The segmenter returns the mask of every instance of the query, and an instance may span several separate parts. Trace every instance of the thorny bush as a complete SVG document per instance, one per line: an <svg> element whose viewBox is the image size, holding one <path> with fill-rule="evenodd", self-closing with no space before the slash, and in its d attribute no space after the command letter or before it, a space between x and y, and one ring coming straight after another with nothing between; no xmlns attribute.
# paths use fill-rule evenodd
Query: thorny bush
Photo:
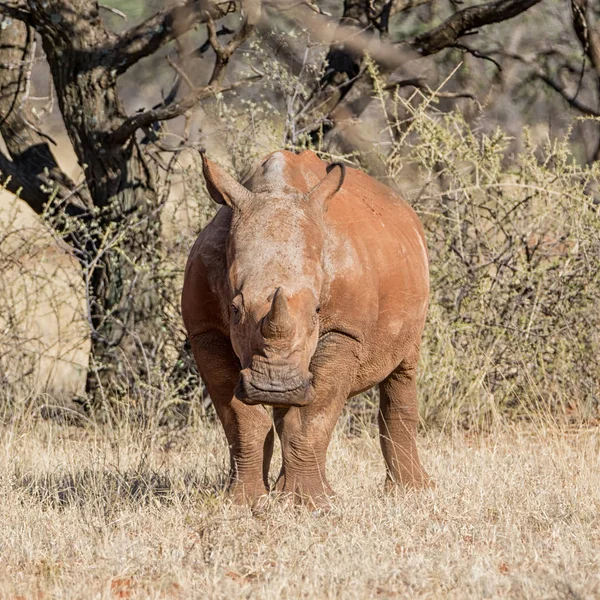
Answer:
<svg viewBox="0 0 600 600"><path fill-rule="evenodd" d="M580 166L571 155L568 137L537 147L526 135L518 153L508 154L510 138L501 129L490 135L468 125L459 112L443 113L436 108L436 94L387 92L373 65L374 102L379 106L382 131L379 153L390 182L403 189L425 224L430 254L431 302L424 337L418 383L424 424L481 427L502 419L533 418L542 411L558 418L594 420L599 418L600 338L600 208L597 192L599 166ZM184 423L206 414L206 398L202 396L197 380L189 376L190 357L179 350L183 343L181 320L176 308L187 253L199 230L215 211L197 177L198 166L187 160L173 189L178 189L163 213L164 235L162 293L171 297L173 310L165 317L165 343L172 347L173 365L151 365L152 377L138 386L140 392L129 406L108 407L114 418L134 415L145 423ZM308 142L299 132L305 119L306 83L282 71L271 76L265 94L253 102L234 97L218 98L207 110L217 127L219 145L239 177L249 170L250 162L287 143L289 149L304 149ZM374 423L377 409L376 394L370 393L350 402L344 416L347 433L355 432L358 423ZM0 337L4 365L18 353L10 327L16 308L3 300L3 326ZM343 154L334 144L314 148L325 160L342 159L360 167L362 156ZM159 374L175 372L180 368L185 375L172 384ZM4 380L2 401L13 399ZM11 261L0 243L0 261ZM4 284L0 295L10 294L10 286ZM308 70L299 77L315 77Z"/></svg>

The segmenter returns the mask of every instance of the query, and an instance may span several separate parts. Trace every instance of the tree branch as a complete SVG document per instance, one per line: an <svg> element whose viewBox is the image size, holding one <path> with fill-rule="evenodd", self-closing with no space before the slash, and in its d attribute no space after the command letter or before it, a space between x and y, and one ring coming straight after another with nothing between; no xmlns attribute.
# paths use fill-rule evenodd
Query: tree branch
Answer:
<svg viewBox="0 0 600 600"><path fill-rule="evenodd" d="M99 8L106 11L116 15L123 19L123 20L127 20L127 15L123 12L118 9L115 8L104 4L98 4Z"/></svg>
<svg viewBox="0 0 600 600"><path fill-rule="evenodd" d="M16 194L20 189L22 199L38 214L43 211L49 199L53 194L59 199L70 199L66 211L79 214L92 203L86 188L78 188L74 183L60 168L51 152L44 135L31 125L32 115L28 113L28 82L33 60L34 33L22 22L15 21L0 31L0 131L12 161L5 154L0 155L0 170L5 177L11 176L6 188Z"/></svg>
<svg viewBox="0 0 600 600"><path fill-rule="evenodd" d="M218 19L230 12L229 8L223 8L210 0L187 0L171 8L160 11L140 24L133 27L121 34L113 49L113 53L115 62L113 66L119 75L123 73L142 58L150 55L171 41L182 35L198 25L207 22L209 18Z"/></svg>
<svg viewBox="0 0 600 600"><path fill-rule="evenodd" d="M416 37L412 45L416 47L422 55L430 55L455 44L460 37L477 28L510 19L538 4L542 0L496 0L485 4L469 7L458 11L436 28Z"/></svg>
<svg viewBox="0 0 600 600"><path fill-rule="evenodd" d="M4 15L17 20L25 22L29 22L30 15L25 2L15 2L17 1L9 2L0 2L0 15Z"/></svg>
<svg viewBox="0 0 600 600"><path fill-rule="evenodd" d="M577 99L577 97L567 93L568 92L550 77L544 73L536 72L534 75L536 76L547 85L560 94L568 104L586 116L596 117L600 117L600 112L595 110L590 107L585 105Z"/></svg>
<svg viewBox="0 0 600 600"><path fill-rule="evenodd" d="M404 87L413 87L423 93L426 97L455 100L456 99L468 99L474 101L480 110L482 110L482 106L477 98L474 94L467 92L444 92L433 90L420 78L411 78L389 82L383 88L384 91L388 91Z"/></svg>
<svg viewBox="0 0 600 600"><path fill-rule="evenodd" d="M128 139L132 137L138 129L148 127L157 122L169 120L173 119L182 115L193 108L197 103L216 94L233 90L241 86L261 79L262 75L256 75L224 87L219 85L221 84L204 86L196 89L179 101L167 106L142 112L132 116L125 121L115 130L110 134L109 143L118 145L126 143Z"/></svg>
<svg viewBox="0 0 600 600"><path fill-rule="evenodd" d="M235 83L229 86L223 87L222 82L228 62L233 54L252 33L260 19L261 7L259 0L247 0L243 4L243 9L246 16L244 23L228 43L224 46L220 45L214 21L210 15L206 18L209 42L216 54L215 64L208 85L198 88L193 88L189 94L177 102L167 105L162 105L153 109L141 112L128 118L110 134L108 143L119 145L126 143L135 133L140 128L148 127L156 122L168 120L181 116L192 108L200 101L221 92L229 91L245 84L260 79L260 75L254 76ZM176 71L181 78L183 75L177 66ZM189 79L183 77L191 88Z"/></svg>

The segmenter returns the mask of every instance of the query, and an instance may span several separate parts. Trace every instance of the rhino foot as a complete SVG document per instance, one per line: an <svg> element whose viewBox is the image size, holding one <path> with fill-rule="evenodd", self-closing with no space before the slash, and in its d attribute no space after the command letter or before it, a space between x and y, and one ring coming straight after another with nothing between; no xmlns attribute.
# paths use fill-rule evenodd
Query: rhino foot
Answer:
<svg viewBox="0 0 600 600"><path fill-rule="evenodd" d="M251 482L249 483L238 480L231 482L227 491L227 495L234 504L240 505L244 505L253 507L259 504L262 500L268 498L268 492L261 478L260 482Z"/></svg>
<svg viewBox="0 0 600 600"><path fill-rule="evenodd" d="M326 480L319 476L290 476L281 474L276 484L275 489L280 496L288 499L298 505L303 505L311 509L322 511L327 511L332 505L332 500L335 495L334 491Z"/></svg>

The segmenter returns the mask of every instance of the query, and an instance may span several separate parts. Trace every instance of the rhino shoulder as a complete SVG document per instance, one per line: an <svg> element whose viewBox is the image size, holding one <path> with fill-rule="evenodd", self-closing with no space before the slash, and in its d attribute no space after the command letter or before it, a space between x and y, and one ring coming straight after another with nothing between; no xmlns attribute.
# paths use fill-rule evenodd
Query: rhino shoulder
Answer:
<svg viewBox="0 0 600 600"><path fill-rule="evenodd" d="M226 247L231 218L231 211L226 207L220 209L216 216L201 232L191 251L186 269L186 283L204 296L210 294L220 298L227 293L227 278Z"/></svg>

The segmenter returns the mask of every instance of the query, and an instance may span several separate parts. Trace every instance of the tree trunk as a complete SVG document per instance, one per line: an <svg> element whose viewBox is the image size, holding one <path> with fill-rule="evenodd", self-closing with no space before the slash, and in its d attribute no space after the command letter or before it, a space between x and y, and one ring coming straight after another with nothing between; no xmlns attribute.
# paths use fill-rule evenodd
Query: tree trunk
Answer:
<svg viewBox="0 0 600 600"><path fill-rule="evenodd" d="M52 223L72 247L81 264L85 283L92 347L87 389L94 405L112 408L112 396L126 394L145 404L148 389L162 386L166 361L167 315L173 299L161 261L161 220L162 197L151 153L136 138L137 131L184 114L201 100L253 79L225 86L223 80L230 57L252 33L262 14L259 0L241 0L244 21L225 46L218 41L214 21L232 10L233 4L214 3L209 0L181 0L118 35L104 28L97 0L15 0L9 4L0 2L2 23L0 53L0 132L6 141L9 157L0 152L0 171L12 177L9 189L23 192L22 197L35 211L47 215L56 209ZM189 94L130 117L126 114L118 95L116 79L135 63L204 22L216 59L208 85L190 90ZM86 185L77 187L60 169L43 135L26 119L28 86L32 62L33 29L41 38L66 130L84 172ZM180 363L171 370L170 376L182 380Z"/></svg>
<svg viewBox="0 0 600 600"><path fill-rule="evenodd" d="M81 164L85 164L85 176L96 210L92 221L82 263L89 301L88 307L92 332L92 358L88 376L87 391L98 399L98 392L132 391L131 386L148 383L149 371L161 352L164 309L162 305L158 279L161 239L159 198L151 170L135 138L118 147L106 142L106 136L126 118L116 91L116 77L86 57L86 48L63 47L49 36L44 36L44 47L55 83L59 104L70 138ZM91 35L80 38L93 48L102 43Z"/></svg>
<svg viewBox="0 0 600 600"><path fill-rule="evenodd" d="M165 309L159 281L160 241L160 202L152 171L142 150L134 137L121 144L110 143L110 134L127 118L117 94L115 71L110 69L103 49L110 41L110 34L103 28L93 2L89 11L73 10L70 14L59 0L55 7L39 9L32 3L31 16L40 35L53 78L59 105L70 140L84 170L87 186L78 205L80 211L70 210L62 215L59 231L74 249L83 269L91 330L92 348L87 390L98 404L114 393L131 393L148 381L153 365L160 364ZM26 199L38 213L47 208L48 190L40 190L40 182L57 188L73 197L74 184L61 172L44 140L32 139L37 135L23 118L24 83L29 74L26 69L15 68L0 72L3 100L2 132L11 156L13 169L25 174L23 180L28 181L37 170L37 176ZM14 22L2 32L2 42L11 48L11 59L17 68L26 58L32 34L24 24ZM12 99L12 110L7 104L7 98ZM69 35L70 30L77 30L77 35ZM11 162L4 160L0 168Z"/></svg>

